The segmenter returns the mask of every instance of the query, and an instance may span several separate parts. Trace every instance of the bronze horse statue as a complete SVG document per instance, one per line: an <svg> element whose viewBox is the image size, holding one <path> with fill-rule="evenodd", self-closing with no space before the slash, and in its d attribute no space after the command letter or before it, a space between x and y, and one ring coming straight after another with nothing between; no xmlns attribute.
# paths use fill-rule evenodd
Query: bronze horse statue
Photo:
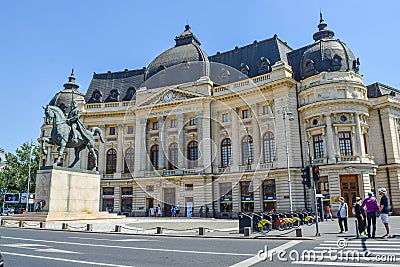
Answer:
<svg viewBox="0 0 400 267"><path fill-rule="evenodd" d="M56 164L61 163L62 155L66 147L67 148L74 148L75 152L75 157L74 161L70 164L69 168L71 168L78 162L79 158L79 153L86 147L88 148L91 155L94 160L95 165L93 170L97 170L97 156L94 149L94 136L99 135L101 142L104 143L103 135L101 129L97 127L93 127L90 131L83 129L81 129L87 133L83 133L79 131L76 131L74 138L71 134L71 126L67 122L65 115L61 109L56 106L48 105L45 107L43 107L45 115L45 123L48 125L52 124L51 138L42 137L42 153L47 156L47 152L45 148L45 143L59 146L58 151L58 158Z"/></svg>

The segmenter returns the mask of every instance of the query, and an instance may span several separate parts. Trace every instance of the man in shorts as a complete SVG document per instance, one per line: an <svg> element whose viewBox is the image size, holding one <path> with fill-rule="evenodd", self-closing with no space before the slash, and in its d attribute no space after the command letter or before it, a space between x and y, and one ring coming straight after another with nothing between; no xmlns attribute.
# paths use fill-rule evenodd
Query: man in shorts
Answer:
<svg viewBox="0 0 400 267"><path fill-rule="evenodd" d="M382 237L384 238L389 237L389 229L390 231L388 218L389 212L389 205L387 195L386 197L387 192L385 188L380 188L378 190L381 197L380 204L380 215L382 222L384 225L386 230L386 234Z"/></svg>

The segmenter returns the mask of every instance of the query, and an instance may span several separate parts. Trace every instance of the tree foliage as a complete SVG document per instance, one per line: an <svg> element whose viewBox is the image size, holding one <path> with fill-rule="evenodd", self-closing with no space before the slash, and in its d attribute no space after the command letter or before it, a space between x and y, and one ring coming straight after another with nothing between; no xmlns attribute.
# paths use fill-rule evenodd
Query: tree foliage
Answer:
<svg viewBox="0 0 400 267"><path fill-rule="evenodd" d="M40 149L38 145L32 146L31 160L30 161L31 146L31 142L25 142L21 147L16 150L15 154L11 153L6 153L6 160L7 162L4 168L0 170L0 187L6 187L8 193L20 193L27 192L28 181L29 173L29 165L30 167L30 175L31 179L30 184L30 192L34 192L35 186L36 174L38 169L40 157Z"/></svg>

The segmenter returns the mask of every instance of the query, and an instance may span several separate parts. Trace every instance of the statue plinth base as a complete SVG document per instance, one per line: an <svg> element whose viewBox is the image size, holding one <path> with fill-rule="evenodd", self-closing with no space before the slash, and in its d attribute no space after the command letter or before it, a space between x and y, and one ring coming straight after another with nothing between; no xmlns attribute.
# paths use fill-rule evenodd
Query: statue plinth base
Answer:
<svg viewBox="0 0 400 267"><path fill-rule="evenodd" d="M100 196L100 176L98 172L67 168L55 166L47 166L40 169L37 173L36 180L35 203L43 199L47 203L43 208L42 212L31 212L23 214L23 216L18 216L22 220L24 216L26 220L32 220L36 217L38 221L71 220L102 219L119 218L116 214L110 214L107 212L99 212Z"/></svg>

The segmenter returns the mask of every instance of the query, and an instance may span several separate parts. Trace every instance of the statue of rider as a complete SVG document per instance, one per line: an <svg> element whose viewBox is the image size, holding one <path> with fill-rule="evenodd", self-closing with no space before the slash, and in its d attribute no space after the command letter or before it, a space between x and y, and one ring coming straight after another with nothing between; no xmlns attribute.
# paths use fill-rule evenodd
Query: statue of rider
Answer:
<svg viewBox="0 0 400 267"><path fill-rule="evenodd" d="M71 111L69 112L67 122L71 127L72 142L78 142L77 135L77 130L81 133L83 137L89 140L90 140L89 134L81 120L80 121L81 112L76 101L73 101Z"/></svg>

